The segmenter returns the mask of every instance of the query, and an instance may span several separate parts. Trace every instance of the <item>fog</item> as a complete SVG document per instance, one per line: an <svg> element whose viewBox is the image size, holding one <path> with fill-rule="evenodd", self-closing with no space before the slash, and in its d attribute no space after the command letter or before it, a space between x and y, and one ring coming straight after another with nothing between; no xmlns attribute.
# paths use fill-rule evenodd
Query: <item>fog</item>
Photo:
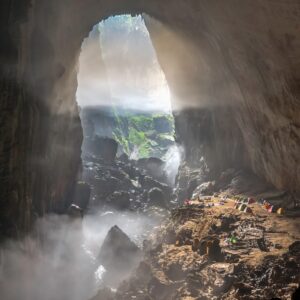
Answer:
<svg viewBox="0 0 300 300"><path fill-rule="evenodd" d="M94 295L102 283L102 277L104 270L97 258L102 243L108 231L113 225L117 225L134 241L140 244L147 235L149 231L155 227L158 221L157 219L129 213L122 213L114 211L100 211L92 215L86 216L82 223L81 219L71 219L67 216L61 216L53 215L42 218L37 221L33 233L20 241L7 241L1 250L0 277L1 300L85 300Z"/></svg>
<svg viewBox="0 0 300 300"><path fill-rule="evenodd" d="M166 175L168 179L168 183L172 186L176 185L175 184L176 178L180 164L184 157L184 150L182 146L178 145L173 145L175 146L171 146L167 152L164 157L165 163L165 169Z"/></svg>
<svg viewBox="0 0 300 300"><path fill-rule="evenodd" d="M83 43L79 63L77 101L80 106L109 105L118 106L129 109L137 109L147 111L158 111L171 112L170 99L170 91L164 74L160 67L148 32L143 19L141 16L132 17L128 15L121 16L111 17L95 26L90 34Z"/></svg>

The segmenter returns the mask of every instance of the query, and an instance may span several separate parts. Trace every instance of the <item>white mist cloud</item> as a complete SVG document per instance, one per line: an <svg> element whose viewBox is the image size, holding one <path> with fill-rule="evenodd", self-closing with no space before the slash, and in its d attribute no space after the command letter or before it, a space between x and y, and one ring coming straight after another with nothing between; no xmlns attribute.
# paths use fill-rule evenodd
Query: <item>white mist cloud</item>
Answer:
<svg viewBox="0 0 300 300"><path fill-rule="evenodd" d="M94 295L101 282L101 270L97 257L102 243L108 231L112 226L117 225L133 240L140 243L147 234L147 230L153 229L158 220L134 214L113 212L100 212L85 217L83 222L79 220L72 221L66 216L48 216L38 220L35 227L35 235L28 236L21 241L7 241L0 249L0 300L88 300Z"/></svg>
<svg viewBox="0 0 300 300"><path fill-rule="evenodd" d="M175 185L176 175L177 177L179 167L182 159L184 158L184 151L183 147L178 145L173 145L175 146L170 147L166 154L165 153L164 160L166 161L165 166L165 170L170 186Z"/></svg>

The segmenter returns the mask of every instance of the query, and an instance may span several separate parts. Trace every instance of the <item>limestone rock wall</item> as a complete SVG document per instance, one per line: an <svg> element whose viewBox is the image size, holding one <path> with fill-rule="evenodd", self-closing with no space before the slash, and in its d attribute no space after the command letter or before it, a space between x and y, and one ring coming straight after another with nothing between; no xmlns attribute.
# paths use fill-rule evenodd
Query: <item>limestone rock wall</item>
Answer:
<svg viewBox="0 0 300 300"><path fill-rule="evenodd" d="M300 114L300 73L299 69L300 59L300 36L299 25L300 3L296 1L225 1L197 1L183 4L172 10L163 24L146 18L147 25L149 29L161 63L173 92L175 109L185 109L177 118L179 138L186 147L188 160L195 162L199 159L198 150L206 160L211 169L218 169L231 165L238 165L249 168L280 189L295 190L299 191L300 171L299 167L300 149L300 130L299 126Z"/></svg>
<svg viewBox="0 0 300 300"><path fill-rule="evenodd" d="M0 206L0 231L6 235L28 227L36 215L55 210L63 211L67 203L80 166L80 149L82 134L75 97L78 55L83 40L97 22L111 15L125 13L146 13L160 22L146 20L154 45L172 91L174 109L179 111L176 122L179 141L187 147L187 159L196 163L202 155L212 169L220 169L232 165L246 166L280 188L290 190L299 189L300 177L299 163L300 143L300 52L300 4L298 0L266 1L254 0L198 0L143 1L137 0L88 0L84 1L74 0L21 0L17 1L7 0L0 4L1 21L0 123Z"/></svg>

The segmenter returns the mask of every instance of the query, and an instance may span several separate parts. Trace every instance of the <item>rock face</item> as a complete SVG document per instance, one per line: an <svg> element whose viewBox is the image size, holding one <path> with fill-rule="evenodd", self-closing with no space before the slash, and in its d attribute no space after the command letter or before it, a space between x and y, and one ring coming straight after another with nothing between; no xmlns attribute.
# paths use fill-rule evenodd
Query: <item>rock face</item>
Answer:
<svg viewBox="0 0 300 300"><path fill-rule="evenodd" d="M117 151L118 149L118 144L115 140L110 138L96 137L93 143L94 153L105 161L109 163L113 162L115 160Z"/></svg>
<svg viewBox="0 0 300 300"><path fill-rule="evenodd" d="M100 250L99 257L98 257L100 262L105 268L107 270L106 279L109 283L116 283L128 276L133 269L138 263L141 259L142 253L141 251L129 238L118 226L113 226L110 230L107 235Z"/></svg>
<svg viewBox="0 0 300 300"><path fill-rule="evenodd" d="M0 231L5 235L11 235L17 231L29 228L35 216L51 211L65 212L69 205L68 196L73 190L80 164L80 150L82 139L82 132L75 99L78 56L83 39L98 21L110 15L125 13L146 13L162 23L147 18L146 22L161 65L164 71L173 95L173 107L178 110L176 117L176 129L178 140L185 148L187 161L197 165L202 156L212 174L229 167L242 165L281 189L299 192L300 182L299 158L300 148L300 115L299 101L300 59L299 2L295 0L288 1L256 0L251 1L221 0L127 1L112 0L106 3L99 1L34 1L22 0L17 3L8 0L0 4L1 39L0 104L0 202Z"/></svg>
<svg viewBox="0 0 300 300"><path fill-rule="evenodd" d="M162 207L166 207L165 195L164 194L162 190L158 188L154 187L155 188L150 189L148 193L148 197L149 205L157 206Z"/></svg>
<svg viewBox="0 0 300 300"><path fill-rule="evenodd" d="M76 185L74 195L73 203L78 206L83 210L87 208L89 203L91 192L91 188L89 184L85 182L78 182Z"/></svg>

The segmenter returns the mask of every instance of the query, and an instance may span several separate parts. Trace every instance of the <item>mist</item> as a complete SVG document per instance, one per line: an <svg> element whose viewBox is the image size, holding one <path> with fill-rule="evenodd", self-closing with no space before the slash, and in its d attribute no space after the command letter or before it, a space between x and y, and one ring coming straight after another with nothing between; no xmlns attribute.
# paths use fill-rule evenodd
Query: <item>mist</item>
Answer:
<svg viewBox="0 0 300 300"><path fill-rule="evenodd" d="M109 211L99 211L92 215L88 215L83 219L72 219L67 216L50 215L37 220L32 234L19 241L8 241L1 247L0 274L1 299L6 300L72 300L83 300L91 298L103 284L102 278L105 270L97 259L99 250L108 231L112 226L117 225L135 242L140 245L151 229L157 225L158 219L148 217L127 212L122 213L113 210Z"/></svg>
<svg viewBox="0 0 300 300"><path fill-rule="evenodd" d="M184 148L178 145L173 145L175 146L170 147L164 157L165 162L165 166L164 168L168 179L168 183L172 186L176 185L175 184L176 178L180 164L184 157Z"/></svg>
<svg viewBox="0 0 300 300"><path fill-rule="evenodd" d="M137 109L145 111L157 111L170 112L170 91L164 74L160 67L147 29L142 16L131 17L130 14L108 18L95 26L90 34L84 41L79 61L77 100L80 106L89 106L98 105L103 106L112 105L130 109Z"/></svg>

